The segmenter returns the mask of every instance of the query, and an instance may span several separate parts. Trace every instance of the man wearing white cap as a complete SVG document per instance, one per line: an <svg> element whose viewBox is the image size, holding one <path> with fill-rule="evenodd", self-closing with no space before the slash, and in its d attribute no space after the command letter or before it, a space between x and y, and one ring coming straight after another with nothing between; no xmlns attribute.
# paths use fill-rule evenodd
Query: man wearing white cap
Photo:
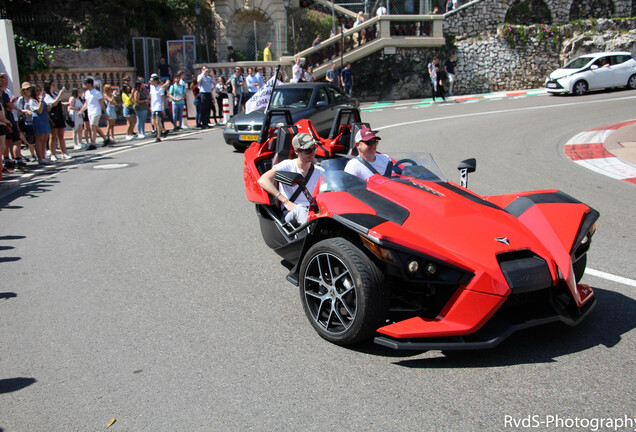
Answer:
<svg viewBox="0 0 636 432"><path fill-rule="evenodd" d="M355 143L359 156L349 161L346 166L344 171L350 174L366 180L375 174L378 174L386 176L390 175L393 164L391 160L388 156L376 152L378 142L381 138L377 136L371 129L364 127L358 131L355 137Z"/></svg>
<svg viewBox="0 0 636 432"><path fill-rule="evenodd" d="M261 176L258 181L259 185L271 195L275 197L275 200L281 202L285 210L284 218L286 222L295 225L300 225L307 221L309 202L298 186L290 186L279 184L277 188L274 182L274 178L276 171L290 171L296 173L300 173L305 179L305 186L310 192L314 191L319 178L324 171L321 167L314 166L316 146L317 144L311 135L304 133L300 133L293 137L292 144L298 158L285 160L275 165L268 171Z"/></svg>

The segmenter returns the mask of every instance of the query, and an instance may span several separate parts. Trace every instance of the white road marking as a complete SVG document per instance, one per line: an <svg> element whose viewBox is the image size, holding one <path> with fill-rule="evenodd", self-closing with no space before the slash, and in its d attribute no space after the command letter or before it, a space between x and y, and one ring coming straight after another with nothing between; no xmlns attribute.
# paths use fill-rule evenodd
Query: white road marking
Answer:
<svg viewBox="0 0 636 432"><path fill-rule="evenodd" d="M442 120L448 120L460 118L465 118L482 116L506 113L528 111L555 108L560 108L570 106L577 106L609 102L613 103L617 100L625 100L636 99L636 96L629 96L620 98L589 101L574 102L562 104L547 105L543 106L521 108L490 111L467 114L447 116L416 120L408 122L398 123L376 128L377 130L381 130L391 128L421 123L434 122ZM421 107L413 107L417 109Z"/></svg>
<svg viewBox="0 0 636 432"><path fill-rule="evenodd" d="M636 287L636 280L631 279L619 276L601 271L588 268L585 270L585 274L599 278L608 280L630 286Z"/></svg>

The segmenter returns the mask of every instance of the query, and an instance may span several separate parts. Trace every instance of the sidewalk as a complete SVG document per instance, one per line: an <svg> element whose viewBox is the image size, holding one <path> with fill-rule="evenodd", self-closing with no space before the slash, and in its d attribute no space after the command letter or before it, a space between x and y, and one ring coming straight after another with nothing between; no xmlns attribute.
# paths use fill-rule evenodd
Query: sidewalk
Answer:
<svg viewBox="0 0 636 432"><path fill-rule="evenodd" d="M63 169L72 166L76 163L82 163L92 159L130 148L142 146L155 143L155 137L150 137L128 141L125 140L127 125L115 125L115 132L116 144L103 147L101 146L102 139L98 137L97 150L90 151L73 149L73 131L68 128L65 132L65 138L68 152L73 158L69 160L60 160L50 165L40 165L35 161L29 162L25 171L15 170L10 173L2 173L2 180L0 180L0 196L8 191L18 187L31 180L35 177L43 174L52 173L59 169ZM161 139L168 141L174 138L204 133L216 130L222 130L222 126L215 127L204 130L193 127L194 119L187 122L189 127L178 132L171 132L167 137ZM23 155L32 160L29 149L22 149ZM147 124L148 132L151 128L150 124ZM60 154L58 148L58 159ZM184 118L184 125L187 123ZM104 132L106 128L101 128Z"/></svg>

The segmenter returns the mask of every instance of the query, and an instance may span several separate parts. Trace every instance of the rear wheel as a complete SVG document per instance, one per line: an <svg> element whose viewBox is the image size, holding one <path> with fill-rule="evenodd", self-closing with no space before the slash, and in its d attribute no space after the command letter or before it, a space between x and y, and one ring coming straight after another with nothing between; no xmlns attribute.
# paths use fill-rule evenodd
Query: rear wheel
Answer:
<svg viewBox="0 0 636 432"><path fill-rule="evenodd" d="M573 93L578 96L584 95L588 90L588 85L585 81L581 80L575 83L573 89Z"/></svg>
<svg viewBox="0 0 636 432"><path fill-rule="evenodd" d="M628 80L627 87L631 89L636 89L636 74L632 75L631 75Z"/></svg>
<svg viewBox="0 0 636 432"><path fill-rule="evenodd" d="M375 332L385 321L388 314L389 297L383 285L383 275L374 262L352 243L342 238L333 238L319 242L310 249L303 260L300 270L300 292L302 304L309 321L320 336L329 341L341 345L349 345L372 337Z"/></svg>

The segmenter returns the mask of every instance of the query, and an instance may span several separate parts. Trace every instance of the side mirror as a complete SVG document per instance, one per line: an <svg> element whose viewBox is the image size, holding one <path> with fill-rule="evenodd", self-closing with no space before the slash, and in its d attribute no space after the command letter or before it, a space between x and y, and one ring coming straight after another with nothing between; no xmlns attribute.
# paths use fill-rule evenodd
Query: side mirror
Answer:
<svg viewBox="0 0 636 432"><path fill-rule="evenodd" d="M470 158L460 162L457 168L460 172L460 185L465 188L469 187L468 186L468 173L475 172L476 168L476 158Z"/></svg>
<svg viewBox="0 0 636 432"><path fill-rule="evenodd" d="M274 180L285 185L290 186L298 185L300 183L304 181L304 177L300 173L296 173L287 171L276 171L274 178Z"/></svg>
<svg viewBox="0 0 636 432"><path fill-rule="evenodd" d="M594 64L590 66L590 69L593 70L600 68L599 67L598 65Z"/></svg>
<svg viewBox="0 0 636 432"><path fill-rule="evenodd" d="M321 100L316 103L316 107L324 107L328 105L328 102L324 101Z"/></svg>

